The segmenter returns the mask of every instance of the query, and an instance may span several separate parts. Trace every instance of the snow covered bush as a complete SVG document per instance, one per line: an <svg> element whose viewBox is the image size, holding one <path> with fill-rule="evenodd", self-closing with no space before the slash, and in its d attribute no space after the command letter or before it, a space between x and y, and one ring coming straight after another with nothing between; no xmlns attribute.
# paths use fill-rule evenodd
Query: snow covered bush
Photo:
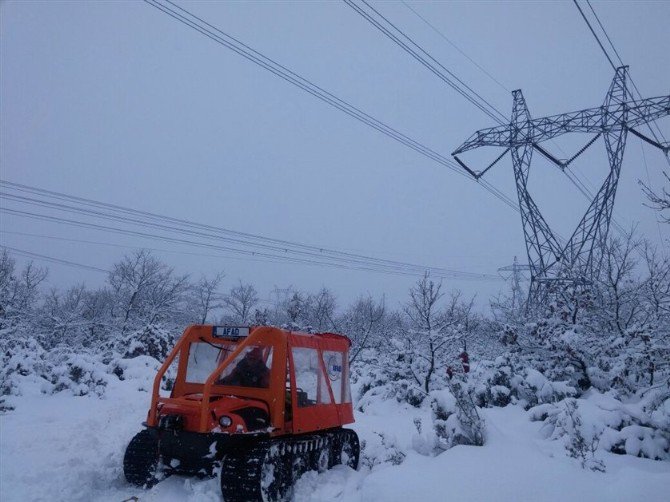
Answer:
<svg viewBox="0 0 670 502"><path fill-rule="evenodd" d="M75 351L66 344L61 344L47 351L37 337L16 328L0 330L0 396L7 396L29 394L50 394L60 392L67 392L78 396L91 395L102 396L111 380L136 380L139 389L150 390L160 362L151 356L143 355L128 358L128 351L120 353L108 349L103 352L97 352L80 348ZM164 378L164 387L169 389L177 368L173 366ZM144 346L141 344L129 344L129 349Z"/></svg>
<svg viewBox="0 0 670 502"><path fill-rule="evenodd" d="M50 365L49 378L53 386L52 392L58 392L66 390L76 395L81 396L92 394L102 396L109 381L110 377L105 366L98 355L85 353L74 354L65 348L60 348L51 352L49 357Z"/></svg>
<svg viewBox="0 0 670 502"><path fill-rule="evenodd" d="M155 377L163 362L146 355L140 355L132 358L118 357L111 361L107 368L110 373L114 375L120 380L127 381L138 390L148 392L152 390ZM170 367L163 377L162 389L171 391L177 369L178 359Z"/></svg>
<svg viewBox="0 0 670 502"><path fill-rule="evenodd" d="M473 394L476 404L481 407L502 406L517 403L527 408L543 403L555 402L570 396L576 395L578 391L566 381L551 381L539 371L531 367L531 363L516 353L507 352L493 361L481 361L472 372L469 385L473 388Z"/></svg>
<svg viewBox="0 0 670 502"><path fill-rule="evenodd" d="M398 446L395 438L386 433L375 432L369 438L361 441L361 456L360 461L362 465L371 469L379 465L383 464L400 465L405 459L406 455Z"/></svg>
<svg viewBox="0 0 670 502"><path fill-rule="evenodd" d="M484 423L466 387L465 382L455 381L450 383L448 389L433 392L431 404L433 426L437 439L437 447L441 449L448 449L457 445L467 445L482 446L484 442Z"/></svg>
<svg viewBox="0 0 670 502"><path fill-rule="evenodd" d="M607 394L592 391L580 399L569 398L557 403L540 405L529 410L531 420L543 421L543 431L546 437L562 441L570 455L578 459L589 468L598 467L590 459L595 458L596 450L602 450L618 454L626 454L658 460L670 460L670 393L666 392L622 402L611 392Z"/></svg>
<svg viewBox="0 0 670 502"><path fill-rule="evenodd" d="M352 365L351 375L352 381L352 388L357 399L357 409L362 412L371 404L379 399L395 401L399 403L406 403L416 408L421 406L426 396L425 392L411 376L405 363L404 355L399 348L403 344L395 339L391 339L385 351L373 354L365 353Z"/></svg>
<svg viewBox="0 0 670 502"><path fill-rule="evenodd" d="M458 445L483 446L485 437L484 422L472 400L463 382L452 382L447 389L433 390L429 395L430 417L430 423L426 424L419 418L415 418L414 422L417 432L412 438L412 446L414 450L423 455L434 455Z"/></svg>
<svg viewBox="0 0 670 502"><path fill-rule="evenodd" d="M572 399L565 401L565 416L567 419L564 424L568 435L568 440L565 446L569 456L578 460L582 468L587 468L593 471L605 472L605 466L602 460L596 458L597 449L603 432L598 432L596 426L586 428L576 404L576 400Z"/></svg>
<svg viewBox="0 0 670 502"><path fill-rule="evenodd" d="M47 351L34 336L13 334L2 331L0 335L0 346L2 367L0 371L0 388L3 395L20 395L26 392L35 393L52 393L67 390L76 395L86 395L90 393L102 395L109 378L106 367L101 360L100 356L85 352L75 353L66 345Z"/></svg>
<svg viewBox="0 0 670 502"><path fill-rule="evenodd" d="M159 361L163 361L176 342L177 334L168 330L162 326L154 325L148 325L142 329L128 334L117 339L113 346L115 352L122 354L124 358L132 358L140 356L149 356Z"/></svg>
<svg viewBox="0 0 670 502"><path fill-rule="evenodd" d="M417 408L421 406L426 396L414 383L407 380L397 380L399 381L389 382L370 387L357 402L356 408L361 412L365 412L368 407L373 406L380 400L386 401L391 400L401 403L406 403Z"/></svg>
<svg viewBox="0 0 670 502"><path fill-rule="evenodd" d="M20 395L28 389L38 392L51 392L50 377L50 364L48 360L48 354L35 338L31 336L23 336L17 332L16 328L0 329L0 396Z"/></svg>

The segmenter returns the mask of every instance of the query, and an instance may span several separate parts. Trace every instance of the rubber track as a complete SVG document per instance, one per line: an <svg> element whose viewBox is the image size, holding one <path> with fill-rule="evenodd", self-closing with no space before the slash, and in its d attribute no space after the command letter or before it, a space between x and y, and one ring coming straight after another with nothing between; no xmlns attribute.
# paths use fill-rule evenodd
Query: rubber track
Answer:
<svg viewBox="0 0 670 502"><path fill-rule="evenodd" d="M315 458L324 447L332 451L328 467L341 462L341 445L346 441L351 442L355 458L355 465L349 462L350 466L357 468L359 453L358 439L355 432L345 429L332 431L291 437L275 438L261 441L245 451L225 455L222 464L221 487L225 502L239 502L281 500L290 495L292 484L305 472L316 468ZM275 486L267 494L262 487L264 470L268 470L271 465L276 471L275 479L281 480L279 487Z"/></svg>
<svg viewBox="0 0 670 502"><path fill-rule="evenodd" d="M124 474L128 482L140 486L145 486L150 487L157 483L156 473L156 469L159 463L158 441L150 434L148 430L144 430L135 435L128 446L124 455Z"/></svg>

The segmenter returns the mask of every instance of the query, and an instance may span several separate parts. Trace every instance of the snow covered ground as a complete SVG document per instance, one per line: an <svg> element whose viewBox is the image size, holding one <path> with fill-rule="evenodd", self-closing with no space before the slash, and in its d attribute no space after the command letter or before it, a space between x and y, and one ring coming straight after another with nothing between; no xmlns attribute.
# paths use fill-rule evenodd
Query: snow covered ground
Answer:
<svg viewBox="0 0 670 502"><path fill-rule="evenodd" d="M532 422L521 408L512 406L484 410L487 426L487 444L483 447L457 446L435 457L422 456L411 447L416 431L414 419L428 416L427 412L389 402L381 402L364 413L357 413L355 428L366 443L369 457L381 452L379 433L384 433L385 441L393 443L404 460L401 464L383 463L371 468L364 466L357 472L340 466L322 474L308 472L297 483L294 497L296 501L387 501L432 500L523 501L527 500L570 501L668 501L670 494L670 462L655 461L624 455L602 454L608 472L600 473L581 469L574 460L568 458L558 442L543 439L538 422ZM3 502L22 501L122 501L135 496L142 501L222 501L217 481L170 477L148 491L139 490L124 482L121 465L124 449L146 415L149 397L141 380L111 381L103 397L75 397L65 392L53 395L27 395L10 398L16 409L0 416L0 498Z"/></svg>

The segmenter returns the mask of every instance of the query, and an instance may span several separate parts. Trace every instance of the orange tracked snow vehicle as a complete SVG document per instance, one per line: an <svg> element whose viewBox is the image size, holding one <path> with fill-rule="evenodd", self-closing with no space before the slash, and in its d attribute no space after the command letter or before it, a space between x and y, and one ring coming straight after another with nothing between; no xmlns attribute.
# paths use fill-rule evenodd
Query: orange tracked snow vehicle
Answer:
<svg viewBox="0 0 670 502"><path fill-rule="evenodd" d="M359 457L359 442L356 433L341 426L354 422L348 376L348 351L351 343L347 337L332 333L311 334L288 331L272 327L247 327L195 325L188 327L156 375L150 407L144 429L131 440L124 455L124 473L128 481L139 486L151 486L163 476L176 473L211 477L219 465L221 488L226 501L275 500L284 498L289 492L295 479L307 470L324 470L341 463L357 469ZM171 364L177 364L177 373L170 397L160 396L161 382Z"/></svg>

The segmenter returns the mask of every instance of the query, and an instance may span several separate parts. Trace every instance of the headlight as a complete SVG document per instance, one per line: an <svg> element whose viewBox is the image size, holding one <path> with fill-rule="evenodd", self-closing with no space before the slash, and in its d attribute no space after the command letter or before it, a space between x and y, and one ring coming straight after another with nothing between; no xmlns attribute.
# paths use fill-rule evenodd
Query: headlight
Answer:
<svg viewBox="0 0 670 502"><path fill-rule="evenodd" d="M222 427L226 428L232 425L232 419L228 416L224 416L226 415L219 417L219 423Z"/></svg>

